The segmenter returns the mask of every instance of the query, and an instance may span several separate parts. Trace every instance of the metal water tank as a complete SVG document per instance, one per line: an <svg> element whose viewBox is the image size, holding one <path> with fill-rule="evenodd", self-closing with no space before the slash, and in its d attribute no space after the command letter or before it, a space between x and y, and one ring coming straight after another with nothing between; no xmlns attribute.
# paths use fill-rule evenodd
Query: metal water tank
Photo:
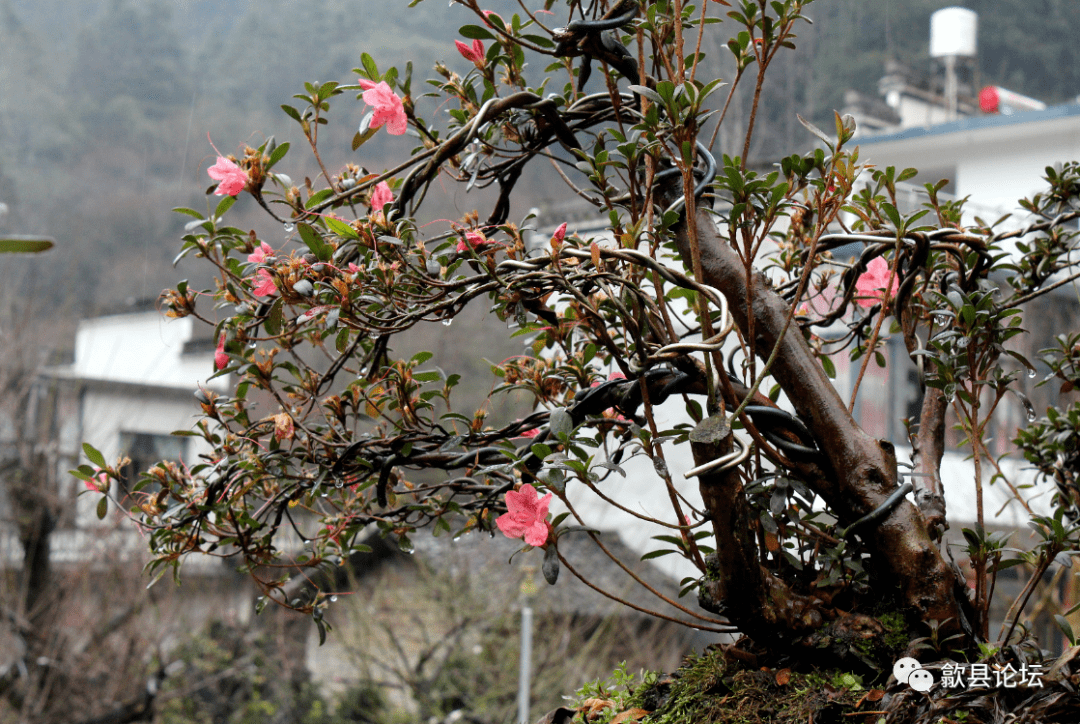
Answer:
<svg viewBox="0 0 1080 724"><path fill-rule="evenodd" d="M977 12L961 7L948 7L934 12L931 17L930 57L934 58L955 57L976 57L977 23Z"/></svg>

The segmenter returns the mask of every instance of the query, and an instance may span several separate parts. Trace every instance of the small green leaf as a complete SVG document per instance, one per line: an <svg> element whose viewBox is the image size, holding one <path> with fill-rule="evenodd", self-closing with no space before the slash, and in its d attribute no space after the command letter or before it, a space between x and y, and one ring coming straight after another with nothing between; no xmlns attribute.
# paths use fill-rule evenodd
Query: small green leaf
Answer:
<svg viewBox="0 0 1080 724"><path fill-rule="evenodd" d="M278 298L272 304L264 322L265 331L270 335L275 336L280 333L281 329L282 315L282 299Z"/></svg>
<svg viewBox="0 0 1080 724"><path fill-rule="evenodd" d="M289 142L285 142L278 146L277 146L271 154L266 167L266 171L270 169L284 157L288 151L290 146Z"/></svg>
<svg viewBox="0 0 1080 724"><path fill-rule="evenodd" d="M0 253L36 253L46 251L54 246L54 240L47 237L42 237L18 235L8 235L10 236L0 237Z"/></svg>
<svg viewBox="0 0 1080 724"><path fill-rule="evenodd" d="M107 514L108 510L108 497L102 496L98 503L96 507L96 514L98 519L100 520L105 518Z"/></svg>
<svg viewBox="0 0 1080 724"><path fill-rule="evenodd" d="M361 56L361 62L366 73L371 80L378 80L379 74L377 66L374 60L368 53L364 52Z"/></svg>
<svg viewBox="0 0 1080 724"><path fill-rule="evenodd" d="M804 118L800 115L796 113L798 121L814 135L820 139L831 149L833 145L833 141L820 129L812 123Z"/></svg>
<svg viewBox="0 0 1080 724"><path fill-rule="evenodd" d="M220 218L226 213L231 206L235 204L237 197L226 195L221 199L216 208L214 214L215 217Z"/></svg>
<svg viewBox="0 0 1080 724"><path fill-rule="evenodd" d="M106 462L104 457L98 450L88 443L82 443L83 450L87 458L95 465L99 468L106 468Z"/></svg>
<svg viewBox="0 0 1080 724"><path fill-rule="evenodd" d="M352 150L355 151L368 140L377 134L379 128L369 128L366 130L357 132L354 136L351 146Z"/></svg>
<svg viewBox="0 0 1080 724"><path fill-rule="evenodd" d="M464 25L459 30L459 34L468 39L479 39L496 40L495 36L485 29L479 26L471 25Z"/></svg>

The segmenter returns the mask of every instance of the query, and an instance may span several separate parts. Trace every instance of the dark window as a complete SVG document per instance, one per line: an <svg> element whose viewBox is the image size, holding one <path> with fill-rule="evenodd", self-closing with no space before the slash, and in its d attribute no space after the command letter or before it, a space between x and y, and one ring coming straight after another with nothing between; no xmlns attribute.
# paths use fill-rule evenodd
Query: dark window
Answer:
<svg viewBox="0 0 1080 724"><path fill-rule="evenodd" d="M138 432L121 432L121 452L131 460L121 471L124 488L130 491L138 480L141 473L147 470L160 461L180 461L186 454L186 440L181 437ZM144 492L157 492L147 488Z"/></svg>

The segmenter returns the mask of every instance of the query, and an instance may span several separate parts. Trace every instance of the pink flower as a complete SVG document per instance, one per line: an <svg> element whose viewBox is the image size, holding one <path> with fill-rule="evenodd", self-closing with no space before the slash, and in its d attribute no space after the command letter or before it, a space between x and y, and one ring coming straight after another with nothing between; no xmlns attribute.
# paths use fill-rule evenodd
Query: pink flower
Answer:
<svg viewBox="0 0 1080 724"><path fill-rule="evenodd" d="M528 545L536 547L544 545L548 539L549 527L546 520L552 495L550 492L541 499L533 486L525 483L518 491L508 491L505 496L508 512L496 519L497 527L509 538L523 538Z"/></svg>
<svg viewBox="0 0 1080 724"><path fill-rule="evenodd" d="M565 222L558 227L554 231L551 241L551 245L556 248L563 242L567 228L567 223Z"/></svg>
<svg viewBox="0 0 1080 724"><path fill-rule="evenodd" d="M225 332L222 332L214 355L216 370L222 370L228 365L228 355L225 350L226 336Z"/></svg>
<svg viewBox="0 0 1080 724"><path fill-rule="evenodd" d="M261 242L260 247L256 249L253 253L247 256L247 261L250 263L264 263L265 259L274 255L274 250L265 242Z"/></svg>
<svg viewBox="0 0 1080 724"><path fill-rule="evenodd" d="M539 430L535 428L520 432L516 437L523 438L534 438L539 434Z"/></svg>
<svg viewBox="0 0 1080 724"><path fill-rule="evenodd" d="M84 484L87 489L94 492L100 492L107 491L109 486L108 481L107 474L103 472L95 476L90 480L84 481Z"/></svg>
<svg viewBox="0 0 1080 724"><path fill-rule="evenodd" d="M384 206L394 200L394 196L387 183L384 181L376 185L371 197L371 205L374 212L383 211Z"/></svg>
<svg viewBox="0 0 1080 724"><path fill-rule="evenodd" d="M854 300L858 305L864 307L872 307L879 301L885 301L895 293L898 282L895 274L891 273L887 262L880 256L870 261L867 266L867 271L858 277L856 284L856 289L859 294Z"/></svg>
<svg viewBox="0 0 1080 724"><path fill-rule="evenodd" d="M215 164L208 169L208 175L219 182L214 195L226 195L235 196L245 189L248 181L247 173L234 162L222 156L218 156Z"/></svg>
<svg viewBox="0 0 1080 724"><path fill-rule="evenodd" d="M257 284L253 289L253 294L260 296L272 296L278 293L277 287L269 270L265 269L259 269L257 273Z"/></svg>
<svg viewBox="0 0 1080 724"><path fill-rule="evenodd" d="M364 79L359 79L358 83L366 91L362 94L364 102L375 108L370 127L377 128L386 124L388 131L391 135L401 135L405 133L407 126L407 118L403 105L402 99L390 89L389 85L384 81L377 83Z"/></svg>
<svg viewBox="0 0 1080 724"><path fill-rule="evenodd" d="M467 231L459 241L456 247L456 251L460 253L471 249L475 249L479 247L492 242L484 237L480 232L472 231Z"/></svg>
<svg viewBox="0 0 1080 724"><path fill-rule="evenodd" d="M483 66L485 62L485 50L484 45L480 39L474 39L471 46L459 40L455 40L455 45L460 54L466 59L474 63L479 67Z"/></svg>
<svg viewBox="0 0 1080 724"><path fill-rule="evenodd" d="M619 371L614 372L610 373L607 379L608 381L619 380L626 380L625 375ZM596 387L603 383L601 380L594 380L590 387Z"/></svg>

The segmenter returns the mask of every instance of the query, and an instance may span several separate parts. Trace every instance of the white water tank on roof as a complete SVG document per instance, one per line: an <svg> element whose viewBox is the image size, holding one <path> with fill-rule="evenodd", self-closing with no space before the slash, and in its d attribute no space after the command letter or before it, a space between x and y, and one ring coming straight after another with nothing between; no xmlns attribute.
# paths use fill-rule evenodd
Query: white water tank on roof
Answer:
<svg viewBox="0 0 1080 724"><path fill-rule="evenodd" d="M959 7L948 7L934 12L931 16L930 54L931 58L956 57L976 57L977 23L977 13L970 9Z"/></svg>

